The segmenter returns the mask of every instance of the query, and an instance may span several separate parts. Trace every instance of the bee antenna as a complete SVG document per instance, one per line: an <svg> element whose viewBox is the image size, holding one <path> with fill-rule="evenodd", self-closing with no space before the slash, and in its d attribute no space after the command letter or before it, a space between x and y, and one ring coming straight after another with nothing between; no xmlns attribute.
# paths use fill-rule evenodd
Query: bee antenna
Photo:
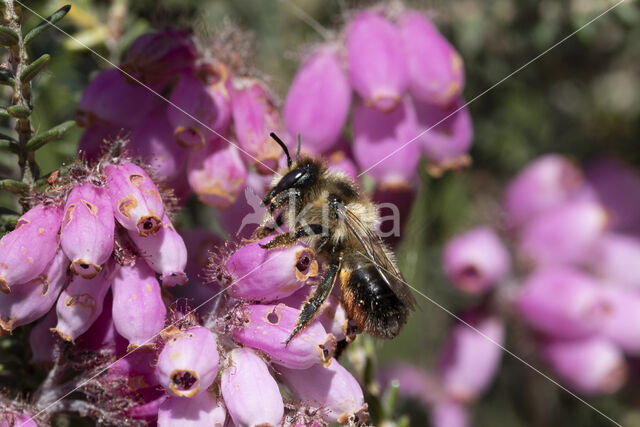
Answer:
<svg viewBox="0 0 640 427"><path fill-rule="evenodd" d="M284 152L287 158L287 167L291 167L292 163L292 159L291 158L287 147L284 143L275 133L271 132L270 135L272 139L273 139L280 145Z"/></svg>
<svg viewBox="0 0 640 427"><path fill-rule="evenodd" d="M296 160L297 160L300 154L301 148L301 135L299 132L297 135L297 145L296 156Z"/></svg>

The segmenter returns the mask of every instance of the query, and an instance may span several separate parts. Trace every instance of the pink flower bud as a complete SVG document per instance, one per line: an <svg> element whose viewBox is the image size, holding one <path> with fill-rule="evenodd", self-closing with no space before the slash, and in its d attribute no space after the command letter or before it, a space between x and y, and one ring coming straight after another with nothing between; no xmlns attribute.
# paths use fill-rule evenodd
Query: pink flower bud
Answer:
<svg viewBox="0 0 640 427"><path fill-rule="evenodd" d="M185 331L177 332L167 341L158 358L157 375L160 384L169 392L176 396L185 397L192 397L208 388L213 382L217 376L219 360L216 337L211 331L203 327L195 327Z"/></svg>
<svg viewBox="0 0 640 427"><path fill-rule="evenodd" d="M14 230L0 238L0 291L6 293L10 292L10 287L33 280L40 274L54 257L58 244L58 232L60 227L63 211L60 207L52 206L46 206L41 204L35 206L20 217Z"/></svg>
<svg viewBox="0 0 640 427"><path fill-rule="evenodd" d="M173 128L175 137L181 146L196 149L203 147L207 142L220 138L212 130L219 133L226 133L230 120L230 75L228 70L222 63L215 67L217 71L217 82L208 86L194 74L189 73L183 74L172 92L171 102L180 108L169 106L169 121Z"/></svg>
<svg viewBox="0 0 640 427"><path fill-rule="evenodd" d="M445 245L443 257L443 269L448 280L455 286L461 290L473 294L482 293L492 288L503 279L509 268L510 262L508 252L495 232L490 227L478 227L455 237Z"/></svg>
<svg viewBox="0 0 640 427"><path fill-rule="evenodd" d="M270 138L269 133L274 132L278 133L281 126L277 110L270 96L259 81L246 79L234 81L234 87L232 97L232 111L236 136L241 147L254 158L249 161L254 162L260 173L269 173L277 168L279 159L282 155L282 149Z"/></svg>
<svg viewBox="0 0 640 427"><path fill-rule="evenodd" d="M114 68L99 73L89 84L84 91L77 110L77 121L80 126L87 127L94 124L106 123L131 128L135 127L142 119L148 113L159 104L160 99L148 89L133 81L128 81L118 69Z"/></svg>
<svg viewBox="0 0 640 427"><path fill-rule="evenodd" d="M179 72L189 70L193 68L197 53L196 49L191 40L188 32L176 30L166 30L161 32L143 34L134 41L127 51L122 67L125 71L146 84L154 86L165 82Z"/></svg>
<svg viewBox="0 0 640 427"><path fill-rule="evenodd" d="M189 184L202 203L218 208L226 208L233 204L245 187L247 178L247 169L236 147L219 140L208 144L201 150L191 153L187 167Z"/></svg>
<svg viewBox="0 0 640 427"><path fill-rule="evenodd" d="M589 276L576 269L565 267L554 267L534 272L524 282L515 300L515 306L519 313L531 326L540 331L557 337L568 338L584 337L593 333L599 328L609 308L598 284Z"/></svg>
<svg viewBox="0 0 640 427"><path fill-rule="evenodd" d="M103 264L110 258L114 245L114 232L115 222L110 198L104 188L98 187L90 183L86 183L74 187L67 199L61 229L60 242L65 255L72 261L71 268L72 273L76 274L88 279L96 276L100 272Z"/></svg>
<svg viewBox="0 0 640 427"><path fill-rule="evenodd" d="M623 286L640 289L640 270L630 267L640 265L640 239L629 235L610 233L606 233L600 240L592 258L589 265L597 275L607 281Z"/></svg>
<svg viewBox="0 0 640 427"><path fill-rule="evenodd" d="M583 263L591 256L599 240L606 230L609 222L607 212L600 204L588 201L574 201L566 204L533 219L524 229L519 245L519 250L526 261L536 265L557 265L565 263Z"/></svg>
<svg viewBox="0 0 640 427"><path fill-rule="evenodd" d="M29 336L29 340L32 356L31 361L36 364L48 364L53 362L55 357L54 353L56 340L54 333L50 330L54 328L57 322L57 314L55 309L53 309L41 320L32 327Z"/></svg>
<svg viewBox="0 0 640 427"><path fill-rule="evenodd" d="M114 274L112 286L113 298L113 321L117 332L129 341L129 349L142 346L154 348L154 337L164 328L166 309L161 296L160 286L153 272L143 259L138 258L133 265L118 266Z"/></svg>
<svg viewBox="0 0 640 427"><path fill-rule="evenodd" d="M145 237L138 235L138 233L129 231L129 235L134 242L138 249L140 254L151 268L157 273L161 275L162 286L167 286L184 285L187 281L187 277L184 272L187 260L187 250L183 239L175 230L170 220L165 214L162 220L162 225L158 232L152 235Z"/></svg>
<svg viewBox="0 0 640 427"><path fill-rule="evenodd" d="M605 339L596 337L579 340L558 340L545 343L542 351L548 362L560 378L569 386L581 393L589 395L604 394L610 394L616 392L626 381L628 368L622 353L617 347Z"/></svg>
<svg viewBox="0 0 640 427"><path fill-rule="evenodd" d="M523 169L511 182L506 190L503 205L511 226L519 227L531 219L574 198L583 187L583 177L581 172L574 163L565 157L557 154L550 154L538 158Z"/></svg>
<svg viewBox="0 0 640 427"><path fill-rule="evenodd" d="M228 366L222 371L221 380L221 392L229 414L236 425L281 425L284 413L284 404L277 383L270 374L265 362L249 348L237 348L228 353L227 360Z"/></svg>
<svg viewBox="0 0 640 427"><path fill-rule="evenodd" d="M166 182L170 182L179 178L184 172L188 152L176 143L172 128L167 119L167 108L161 108L153 111L141 121L131 134L128 146L130 153L146 162L157 177Z"/></svg>
<svg viewBox="0 0 640 427"><path fill-rule="evenodd" d="M57 302L56 309L58 317L57 325L52 330L60 335L64 340L72 342L81 335L86 332L102 312L104 299L111 283L112 271L112 267L107 263L99 274L90 280L77 275L73 276L70 283L62 292Z"/></svg>
<svg viewBox="0 0 640 427"><path fill-rule="evenodd" d="M332 146L338 139L346 122L351 100L351 90L339 59L337 50L335 46L323 46L314 51L312 55L306 59L298 71L289 89L283 111L283 120L290 135L300 134L305 148L313 153L322 153Z"/></svg>
<svg viewBox="0 0 640 427"><path fill-rule="evenodd" d="M295 328L299 311L282 304L277 305L249 305L243 309L248 319L244 325L233 332L233 338L241 344L261 350L279 364L295 369L305 369L315 364L327 365L331 363L331 356L335 348L336 340L333 335L326 332L321 324L314 322L301 331L286 346L285 341Z"/></svg>
<svg viewBox="0 0 640 427"><path fill-rule="evenodd" d="M437 165L447 166L449 162L455 165L455 161L465 155L471 147L473 136L473 128L470 113L464 105L464 100L460 98L453 101L450 106L444 107L415 100L414 105L418 123L418 131L415 136L420 135L416 142L420 145L422 152L429 161Z"/></svg>
<svg viewBox="0 0 640 427"><path fill-rule="evenodd" d="M0 294L0 328L10 332L16 327L30 323L45 315L55 303L67 279L67 268L69 263L63 252L59 250L41 274L36 278L27 283L14 287L10 294Z"/></svg>
<svg viewBox="0 0 640 427"><path fill-rule="evenodd" d="M175 397L171 397L163 402L158 411L158 427L197 427L205 425L216 427L221 427L225 425L226 415L226 411L222 403L211 392L204 391L191 398Z"/></svg>
<svg viewBox="0 0 640 427"><path fill-rule="evenodd" d="M344 424L355 425L366 422L368 418L367 405L364 400L363 392L357 380L333 358L328 367L317 364L307 369L300 370L287 368L279 365L276 369L279 373L285 385L301 400L319 408L324 420Z"/></svg>
<svg viewBox="0 0 640 427"><path fill-rule="evenodd" d="M447 106L460 95L464 84L464 72L462 59L449 42L439 33L437 29L425 14L415 11L410 11L405 13L399 18L398 23L407 59L407 66L410 90L415 97L425 102Z"/></svg>
<svg viewBox="0 0 640 427"><path fill-rule="evenodd" d="M349 24L347 30L347 44L349 64L349 71L351 83L367 105L374 107L382 111L390 111L399 103L408 83L408 75L405 55L402 48L402 40L399 32L392 23L376 13L369 11L365 11L356 15Z"/></svg>
<svg viewBox="0 0 640 427"><path fill-rule="evenodd" d="M431 427L466 427L471 426L469 408L464 404L454 400L455 399L444 399L440 400L434 404L430 416Z"/></svg>
<svg viewBox="0 0 640 427"><path fill-rule="evenodd" d="M264 249L259 246L269 241L274 237L270 236L259 241L242 246L227 259L224 265L224 279L221 284L232 297L253 301L273 301L291 295L303 286L307 278L316 276L318 272L318 264L313 250L298 244L286 248L273 250Z"/></svg>
<svg viewBox="0 0 640 427"><path fill-rule="evenodd" d="M477 331L464 324L456 324L451 332L441 354L438 369L438 373L442 388L448 396L463 402L469 402L478 398L491 384L497 371L502 355L502 349L498 346L504 343L504 326L500 319L494 316L478 312L468 312L462 318L474 327Z"/></svg>
<svg viewBox="0 0 640 427"><path fill-rule="evenodd" d="M604 299L609 308L604 317L601 327L601 334L609 339L623 350L627 354L635 356L640 355L640 296L636 289L623 288L612 286L608 286L603 289Z"/></svg>
<svg viewBox="0 0 640 427"><path fill-rule="evenodd" d="M361 171L373 167L368 173L377 180L389 184L410 181L415 174L419 159L419 146L415 141L401 148L405 144L418 135L416 117L413 105L409 98L405 97L401 103L392 112L384 113L360 103L355 108L353 119L354 144L353 149L355 158Z"/></svg>
<svg viewBox="0 0 640 427"><path fill-rule="evenodd" d="M163 203L158 189L149 176L138 166L128 162L118 165L109 165L105 167L108 185L107 190L110 197L116 220L125 228L129 230L136 230L140 236L147 236L157 232L161 225L161 219L164 212Z"/></svg>

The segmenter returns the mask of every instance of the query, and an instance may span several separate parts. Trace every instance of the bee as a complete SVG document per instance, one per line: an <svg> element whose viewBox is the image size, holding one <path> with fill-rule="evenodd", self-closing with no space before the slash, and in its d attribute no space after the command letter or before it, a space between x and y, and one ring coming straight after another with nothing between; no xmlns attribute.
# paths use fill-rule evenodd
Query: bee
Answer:
<svg viewBox="0 0 640 427"><path fill-rule="evenodd" d="M281 146L287 158L287 167L280 179L276 179L262 201L268 209L267 219L253 235L260 238L276 233L281 225L287 225L288 231L277 235L261 247L271 249L291 246L301 240L308 244L320 258L326 261L326 267L316 289L303 305L293 331L284 343L288 343L312 321L337 282L341 293L344 307L350 319L357 327L357 332L364 331L373 336L383 338L394 338L406 322L409 312L415 310L416 301L396 265L393 254L375 231L379 220L377 208L351 179L342 173L329 172L325 163L321 159L300 155L300 140L295 160L291 159L287 146L272 132L271 137Z"/></svg>

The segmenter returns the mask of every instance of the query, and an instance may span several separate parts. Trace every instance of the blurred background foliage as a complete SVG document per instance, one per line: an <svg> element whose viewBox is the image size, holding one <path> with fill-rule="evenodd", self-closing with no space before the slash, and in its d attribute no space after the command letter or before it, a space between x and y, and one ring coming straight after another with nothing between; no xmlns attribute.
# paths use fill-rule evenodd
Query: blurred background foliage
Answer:
<svg viewBox="0 0 640 427"><path fill-rule="evenodd" d="M454 312L469 303L444 282L440 269L440 252L444 241L453 234L481 222L500 226L499 196L508 179L525 164L542 153L560 151L582 162L595 155L611 154L639 167L640 103L640 7L630 0L556 47L470 104L475 131L472 168L434 180L422 168L422 185L397 255L407 280L439 304ZM97 71L113 66L107 61L118 62L129 44L141 33L171 26L191 29L205 39L227 21L253 33L254 67L266 75L276 95L283 99L305 47L322 40L301 14L301 10L328 29L339 27L348 11L370 3L339 0L79 0L69 1L33 0L27 5L45 16L67 3L73 4L70 14L60 24L63 29L102 55L103 60L61 32L50 30L47 36L38 38L31 48L32 57L51 52L53 58L48 68L34 83L34 125L37 131L75 117L75 109L83 89ZM411 6L429 11L444 34L460 52L466 68L465 98L470 101L615 3L602 0L429 0L405 2ZM475 407L474 425L604 425L608 421L513 358L505 355L498 379L489 394ZM428 369L434 365L434 357L453 318L431 302L421 298L419 311L413 316L407 329L395 341L374 343L381 361L404 359ZM624 391L616 397L595 399L594 405L624 425L640 425L637 395ZM36 153L44 174L73 159L81 131L76 129L67 133L62 141L50 144ZM507 347L536 366L543 366L533 355L530 348L511 334ZM0 173L4 177L16 175L14 155L1 154ZM0 196L0 205L11 208L16 202L5 194ZM40 21L28 14L26 28Z"/></svg>

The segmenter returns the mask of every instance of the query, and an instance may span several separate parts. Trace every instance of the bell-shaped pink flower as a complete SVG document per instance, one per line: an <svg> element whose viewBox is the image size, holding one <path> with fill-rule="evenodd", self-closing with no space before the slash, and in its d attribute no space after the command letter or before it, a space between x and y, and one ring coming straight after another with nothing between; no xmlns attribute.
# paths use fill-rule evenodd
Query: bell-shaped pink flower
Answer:
<svg viewBox="0 0 640 427"><path fill-rule="evenodd" d="M164 328L166 308L162 300L160 286L153 271L142 258L138 258L133 265L118 266L113 276L112 288L113 296L113 309L112 313L114 325L118 333L129 341L129 350L141 346L153 348L155 345L154 338Z"/></svg>
<svg viewBox="0 0 640 427"><path fill-rule="evenodd" d="M402 39L399 32L392 23L378 14L370 11L365 11L356 15L349 24L347 30L347 43L350 81L352 85L367 105L376 108L381 111L390 111L400 103L402 96L408 85L408 74L405 54L402 48Z"/></svg>
<svg viewBox="0 0 640 427"><path fill-rule="evenodd" d="M52 330L65 340L73 342L77 338L88 330L102 312L105 296L111 283L112 267L107 263L97 276L91 279L87 279L77 275L73 276L69 284L62 292L56 304L56 309L58 320L56 326Z"/></svg>
<svg viewBox="0 0 640 427"><path fill-rule="evenodd" d="M187 276L184 271L187 263L187 249L183 239L173 226L169 218L164 214L162 221L162 226L155 234L144 237L140 236L138 233L129 231L129 235L137 247L140 255L144 258L148 265L157 273L161 275L162 286L167 286L184 285L187 281Z"/></svg>
<svg viewBox="0 0 640 427"><path fill-rule="evenodd" d="M192 397L200 392L204 392L213 382L218 374L219 360L216 337L211 331L203 327L197 327L182 331L178 331L166 341L165 345L158 357L158 362L156 371L159 382L169 393L181 397Z"/></svg>
<svg viewBox="0 0 640 427"><path fill-rule="evenodd" d="M223 275L219 281L221 285L231 297L252 301L273 301L291 295L303 286L308 278L318 275L318 263L313 250L298 244L286 248L270 250L265 249L259 246L268 242L274 237L270 236L263 239L243 246L229 256L224 265Z"/></svg>
<svg viewBox="0 0 640 427"><path fill-rule="evenodd" d="M523 283L514 302L517 310L524 320L537 330L553 336L565 338L575 338L587 336L596 332L602 323L610 308L598 284L588 275L574 268L566 267L553 267L534 272Z"/></svg>
<svg viewBox="0 0 640 427"><path fill-rule="evenodd" d="M475 330L464 324L458 324L453 328L441 354L438 372L441 385L445 393L450 397L463 402L469 402L478 398L491 384L497 371L501 358L505 332L503 323L497 317L478 312L469 312L462 317L466 322L473 326Z"/></svg>
<svg viewBox="0 0 640 427"><path fill-rule="evenodd" d="M149 388L156 388L159 384L156 373L157 356L154 352L134 351L120 358L108 366L107 377L114 380L123 380L127 384L129 392L137 392L144 395L148 395Z"/></svg>
<svg viewBox="0 0 640 427"><path fill-rule="evenodd" d="M561 206L535 218L524 229L519 244L519 251L524 260L537 266L546 265L557 265L569 263L584 263L589 259L607 228L609 222L607 213L602 205L589 201L574 201Z"/></svg>
<svg viewBox="0 0 640 427"><path fill-rule="evenodd" d="M448 280L456 287L465 292L476 294L484 292L494 287L499 281L503 279L509 268L510 263L509 254L497 235L490 227L478 227L453 238L445 245L443 257L443 270Z"/></svg>
<svg viewBox="0 0 640 427"><path fill-rule="evenodd" d="M414 96L424 102L447 106L460 95L464 84L464 72L462 59L451 44L442 36L434 25L425 14L417 11L409 11L400 16L398 23L406 57L410 91Z"/></svg>
<svg viewBox="0 0 640 427"><path fill-rule="evenodd" d="M128 80L117 67L99 73L89 84L84 91L77 109L77 121L80 126L86 127L96 124L104 123L121 126L128 128L133 128L152 110L161 102L160 98L149 90L136 82Z"/></svg>
<svg viewBox="0 0 640 427"><path fill-rule="evenodd" d="M204 425L216 427L221 427L225 425L226 415L226 411L222 402L215 397L215 395L207 391L204 391L191 398L177 397L171 397L163 402L158 411L158 427L199 427Z"/></svg>
<svg viewBox="0 0 640 427"><path fill-rule="evenodd" d="M55 356L55 348L56 338L51 329L54 328L57 322L57 314L55 309L51 309L46 316L32 327L29 336L29 342L32 356L31 361L36 364L46 364L53 363Z"/></svg>
<svg viewBox="0 0 640 427"><path fill-rule="evenodd" d="M391 112L385 113L361 103L356 106L353 117L353 152L359 167L377 180L384 183L394 183L410 181L415 174L419 159L419 146L415 141L403 146L418 135L416 117L413 105L409 98L405 97L399 105Z"/></svg>
<svg viewBox="0 0 640 427"><path fill-rule="evenodd" d="M415 142L420 145L422 152L429 161L437 165L455 167L458 160L468 152L471 146L473 137L473 129L471 117L468 109L464 105L464 100L460 98L455 100L448 106L444 107L422 101L414 100L414 104L418 125L418 131L414 137L420 135Z"/></svg>
<svg viewBox="0 0 640 427"><path fill-rule="evenodd" d="M166 182L174 181L184 174L188 151L177 144L172 128L167 119L167 109L164 107L154 110L141 121L131 134L129 143L127 147L130 153L144 161L153 171L155 176Z"/></svg>
<svg viewBox="0 0 640 427"><path fill-rule="evenodd" d="M336 46L322 46L314 51L303 63L297 73L288 91L283 110L283 119L287 130L290 135L301 135L302 141L306 150L316 153L323 153L338 140L348 116L351 100L351 89L346 76L343 71Z"/></svg>
<svg viewBox="0 0 640 427"><path fill-rule="evenodd" d="M92 351L109 350L115 352L120 347L126 346L125 341L122 337L118 335L115 329L112 316L113 298L111 293L107 293L103 302L103 309L101 313L86 332L76 340L76 347Z"/></svg>
<svg viewBox="0 0 640 427"><path fill-rule="evenodd" d="M254 164L261 173L270 173L278 168L278 162L282 155L282 150L274 140L269 136L270 132L278 133L281 126L277 110L268 92L259 81L250 79L235 80L232 96L232 113L236 136L241 148L253 158L247 159Z"/></svg>
<svg viewBox="0 0 640 427"><path fill-rule="evenodd" d="M579 340L557 340L544 343L542 351L545 358L553 369L564 383L579 392L587 395L610 394L619 390L626 380L628 369L623 354L616 346L606 339L598 337L592 337Z"/></svg>
<svg viewBox="0 0 640 427"><path fill-rule="evenodd" d="M608 286L603 289L604 296L608 309L605 314L601 328L601 334L611 340L627 354L635 356L640 355L640 296L636 289L625 288L613 285Z"/></svg>
<svg viewBox="0 0 640 427"><path fill-rule="evenodd" d="M243 308L247 321L243 326L235 329L232 337L239 343L261 350L277 363L295 369L306 369L315 364L327 365L331 363L331 357L335 349L336 339L332 334L328 334L320 323L314 322L301 331L287 344L284 343L294 330L299 311L282 304L276 305L250 305Z"/></svg>
<svg viewBox="0 0 640 427"><path fill-rule="evenodd" d="M142 168L130 162L126 162L118 165L108 165L104 168L107 179L107 191L110 197L116 220L126 229L137 231L140 236L147 236L157 232L161 225L161 219L164 213L164 208L162 199L158 189L151 179Z"/></svg>
<svg viewBox="0 0 640 427"><path fill-rule="evenodd" d="M614 283L617 285L640 289L640 270L631 266L640 265L640 238L629 235L614 233L606 233L599 241L589 265L596 275L606 281Z"/></svg>
<svg viewBox="0 0 640 427"><path fill-rule="evenodd" d="M549 154L538 158L525 167L511 182L507 188L503 202L509 224L513 227L518 227L544 212L559 206L570 200L574 199L582 189L584 181L581 171L574 163L564 156L556 154Z"/></svg>
<svg viewBox="0 0 640 427"><path fill-rule="evenodd" d="M324 421L353 425L366 422L368 418L367 405L364 400L362 389L356 379L343 367L339 364L337 360L333 359L327 368L318 363L307 369L300 370L287 368L283 366L277 366L275 369L284 383L299 399L320 409Z"/></svg>
<svg viewBox="0 0 640 427"><path fill-rule="evenodd" d="M245 187L247 178L247 169L236 147L219 140L215 143L211 142L201 150L191 153L187 167L188 180L191 187L202 203L218 208L226 208L233 204Z"/></svg>
<svg viewBox="0 0 640 427"><path fill-rule="evenodd" d="M10 332L16 327L30 323L45 315L55 303L66 282L69 262L62 251L60 249L41 274L29 282L20 285L13 288L11 294L0 294L0 329Z"/></svg>
<svg viewBox="0 0 640 427"><path fill-rule="evenodd" d="M110 199L105 189L87 182L74 187L67 199L61 228L60 243L65 254L71 261L71 272L88 279L96 276L100 272L103 264L110 258L114 245L114 235L115 221Z"/></svg>
<svg viewBox="0 0 640 427"><path fill-rule="evenodd" d="M444 398L437 401L433 406L430 415L430 425L434 427L467 427L471 425L469 409L464 403L451 399Z"/></svg>
<svg viewBox="0 0 640 427"><path fill-rule="evenodd" d="M236 348L227 354L227 365L222 372L220 384L223 398L229 414L236 425L281 425L284 413L284 404L277 383L271 375L265 362L252 350L248 348Z"/></svg>
<svg viewBox="0 0 640 427"><path fill-rule="evenodd" d="M14 230L4 235L0 240L0 291L6 293L10 292L10 288L15 285L28 282L36 278L45 268L54 257L58 244L58 232L60 227L63 211L61 207L53 206L47 206L40 204L32 208L19 218Z"/></svg>

